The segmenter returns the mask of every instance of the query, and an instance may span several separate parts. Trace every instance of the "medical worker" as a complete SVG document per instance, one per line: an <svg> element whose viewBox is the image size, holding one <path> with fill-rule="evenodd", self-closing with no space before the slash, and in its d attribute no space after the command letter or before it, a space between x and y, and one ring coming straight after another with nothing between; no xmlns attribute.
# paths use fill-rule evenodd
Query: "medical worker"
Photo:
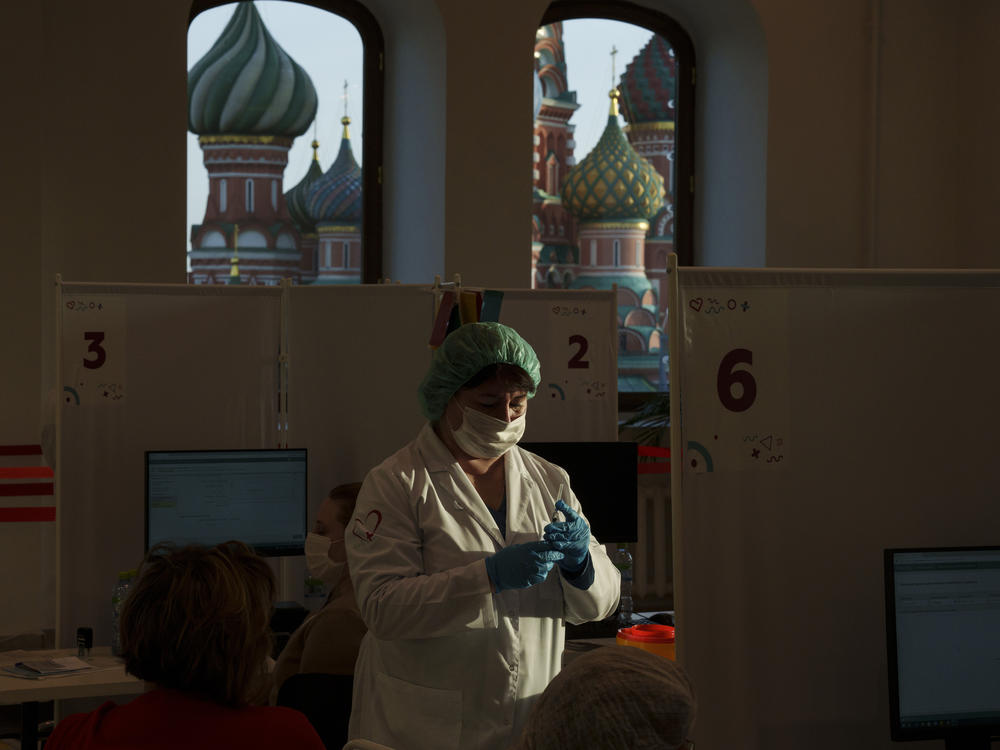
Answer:
<svg viewBox="0 0 1000 750"><path fill-rule="evenodd" d="M560 669L564 640L564 622L578 623L607 617L618 603L619 575L590 529L564 470L516 446L525 428L528 400L539 386L540 366L534 351L513 329L498 323L473 323L453 331L435 353L418 395L428 422L413 441L371 471L365 479L345 547L361 614L369 629L362 643L356 667L350 734L400 750L497 750L508 747L517 737L532 705Z"/></svg>
<svg viewBox="0 0 1000 750"><path fill-rule="evenodd" d="M322 609L308 616L291 636L279 656L272 672L271 704L275 703L282 684L292 675L300 673L318 673L340 675L352 675L362 639L366 629L358 611L347 563L344 545L345 533L353 520L360 484L356 482L337 486L329 492L318 509L313 532L306 534L305 553L307 567L312 576L323 581L329 589L329 595Z"/></svg>

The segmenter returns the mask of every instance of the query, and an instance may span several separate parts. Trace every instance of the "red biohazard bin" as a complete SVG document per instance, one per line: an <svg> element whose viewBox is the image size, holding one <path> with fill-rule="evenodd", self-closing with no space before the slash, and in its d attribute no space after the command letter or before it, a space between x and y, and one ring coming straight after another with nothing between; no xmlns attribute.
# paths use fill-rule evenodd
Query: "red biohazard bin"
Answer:
<svg viewBox="0 0 1000 750"><path fill-rule="evenodd" d="M641 624L630 627L618 629L616 641L619 645L638 647L665 657L672 660L676 660L675 627L657 624Z"/></svg>

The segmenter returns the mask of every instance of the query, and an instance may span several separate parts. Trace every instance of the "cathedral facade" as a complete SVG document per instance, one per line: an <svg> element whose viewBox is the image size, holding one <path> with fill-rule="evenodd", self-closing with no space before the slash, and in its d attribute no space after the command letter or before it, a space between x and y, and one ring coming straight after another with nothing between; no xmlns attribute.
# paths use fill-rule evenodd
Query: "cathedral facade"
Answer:
<svg viewBox="0 0 1000 750"><path fill-rule="evenodd" d="M189 130L198 135L209 182L209 193L203 221L191 227L189 283L273 285L288 277L296 284L361 283L361 170L354 157L345 112L340 150L330 167L324 171L319 162L317 141L312 141L314 157L305 175L287 192L284 188L284 173L293 139L303 135L315 119L318 104L316 91L308 74L274 41L251 0L238 3L228 24L207 54L188 73Z"/></svg>
<svg viewBox="0 0 1000 750"><path fill-rule="evenodd" d="M619 392L659 391L667 389L666 292L666 258L674 247L674 141L676 65L673 49L655 33L628 66L612 92L607 125L597 145L578 164L574 155L572 115L578 106L575 92L568 90L562 23L541 27L536 37L536 93L533 165L532 288L615 289L618 300ZM619 110L627 125L620 127Z"/></svg>

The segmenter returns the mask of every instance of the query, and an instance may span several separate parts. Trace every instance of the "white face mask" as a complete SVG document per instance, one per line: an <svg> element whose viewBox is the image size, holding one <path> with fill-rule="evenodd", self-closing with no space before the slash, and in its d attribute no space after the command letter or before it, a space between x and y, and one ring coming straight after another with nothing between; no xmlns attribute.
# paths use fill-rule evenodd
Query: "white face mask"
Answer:
<svg viewBox="0 0 1000 750"><path fill-rule="evenodd" d="M330 590L334 589L341 579L346 568L346 561L334 561L329 558L329 550L333 542L328 537L309 531L305 543L305 553L308 570L312 576L323 581L328 586Z"/></svg>
<svg viewBox="0 0 1000 750"><path fill-rule="evenodd" d="M471 456L479 458L495 458L504 454L521 439L525 428L525 419L523 415L510 422L495 418L467 406L463 406L463 421L459 428L452 431L455 441L464 452Z"/></svg>

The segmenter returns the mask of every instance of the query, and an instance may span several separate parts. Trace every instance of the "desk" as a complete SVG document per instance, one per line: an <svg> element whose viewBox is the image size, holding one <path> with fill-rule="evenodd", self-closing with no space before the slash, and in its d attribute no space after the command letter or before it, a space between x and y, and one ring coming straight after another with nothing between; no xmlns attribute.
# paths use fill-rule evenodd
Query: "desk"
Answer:
<svg viewBox="0 0 1000 750"><path fill-rule="evenodd" d="M562 666L565 667L572 659L589 651L601 647L617 645L617 638L591 638L589 639L581 639L567 640L564 646L564 650L562 654Z"/></svg>
<svg viewBox="0 0 1000 750"><path fill-rule="evenodd" d="M89 661L100 669L58 677L48 677L35 680L19 678L0 673L0 705L21 704L22 727L21 732L21 750L37 750L38 703L60 699L142 694L145 682L125 673L123 662L111 656L109 647L94 648ZM76 655L76 651L71 649L24 652L23 658L43 658Z"/></svg>

